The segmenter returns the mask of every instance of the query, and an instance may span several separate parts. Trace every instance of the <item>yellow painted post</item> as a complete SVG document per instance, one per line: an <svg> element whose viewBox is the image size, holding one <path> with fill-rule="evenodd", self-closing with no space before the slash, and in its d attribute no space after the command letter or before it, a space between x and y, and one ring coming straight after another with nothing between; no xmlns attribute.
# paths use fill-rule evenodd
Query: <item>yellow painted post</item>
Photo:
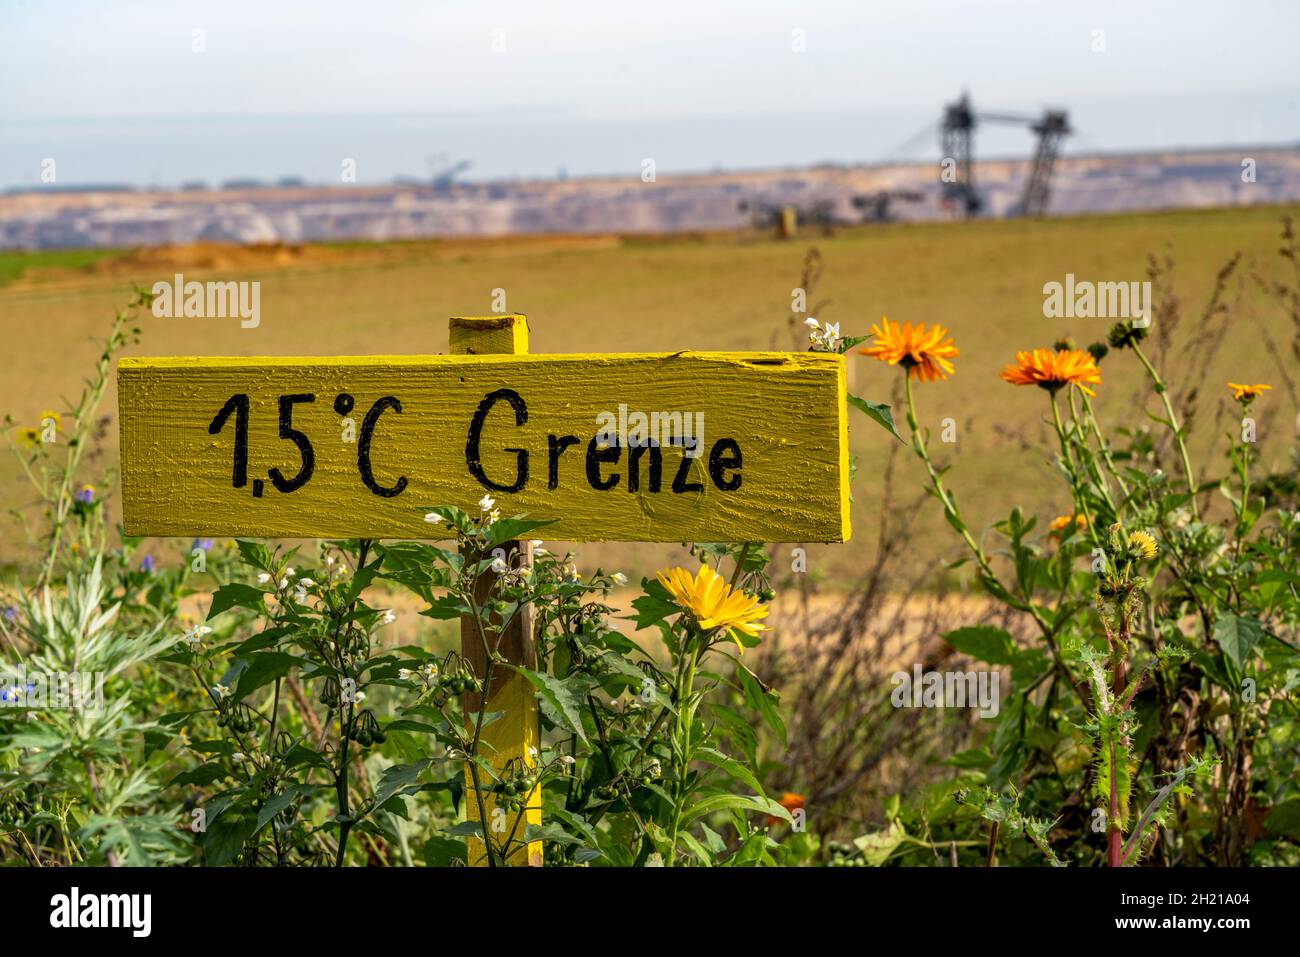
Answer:
<svg viewBox="0 0 1300 957"><path fill-rule="evenodd" d="M481 705L476 695L465 695L465 712L470 722L481 706L489 712L504 712L503 716L482 728L480 753L499 773L513 759L530 767L535 766L540 742L538 706L532 684L513 671L496 664L491 670L487 704ZM528 353L528 325L524 315L501 315L486 317L454 317L450 319L450 353L464 355L507 354L523 355ZM516 841L506 861L512 866L542 866L542 842L519 843L528 824L541 825L541 790L534 787L521 814L495 813L496 797L487 791L491 784L482 770L478 771L482 789L482 812L488 816L490 833L502 843L513 834ZM536 668L532 608L523 607L503 632L487 631L486 638L507 662ZM482 682L488 674L488 661L484 649L484 636L472 616L461 621L461 653ZM480 805L470 770L467 766L465 777L466 820L480 821ZM531 563L531 545L512 541L505 546L509 565L525 567ZM487 866L487 855L482 840L472 837L467 840L469 865ZM487 597L496 577L490 570L476 582L476 597Z"/></svg>

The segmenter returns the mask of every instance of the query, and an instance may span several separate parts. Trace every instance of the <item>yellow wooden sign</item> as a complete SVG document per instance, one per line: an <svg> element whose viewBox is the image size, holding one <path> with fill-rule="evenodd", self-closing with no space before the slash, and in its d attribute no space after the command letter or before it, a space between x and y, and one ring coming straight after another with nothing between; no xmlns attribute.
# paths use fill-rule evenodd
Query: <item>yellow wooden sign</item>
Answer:
<svg viewBox="0 0 1300 957"><path fill-rule="evenodd" d="M503 513L555 520L545 537L581 541L843 541L849 537L847 432L843 357L825 354L679 352L666 354L382 356L302 358L123 358L118 373L125 533L132 535L199 536L430 538L440 533L422 517L430 506L457 505L474 511L486 493Z"/></svg>

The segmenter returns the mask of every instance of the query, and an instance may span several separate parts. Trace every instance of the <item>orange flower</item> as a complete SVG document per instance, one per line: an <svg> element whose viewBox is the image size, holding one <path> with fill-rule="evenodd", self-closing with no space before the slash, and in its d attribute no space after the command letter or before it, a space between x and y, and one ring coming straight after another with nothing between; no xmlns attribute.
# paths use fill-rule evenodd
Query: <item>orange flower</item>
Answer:
<svg viewBox="0 0 1300 957"><path fill-rule="evenodd" d="M1056 352L1040 347L1030 352L1016 352L1016 365L1008 365L999 376L1005 381L1017 385L1037 385L1053 393L1066 385L1074 385L1089 396L1096 396L1089 384L1099 384L1102 376L1093 356L1086 351L1075 349L1062 349Z"/></svg>
<svg viewBox="0 0 1300 957"><path fill-rule="evenodd" d="M798 810L804 809L806 804L806 797L798 793L786 791L777 802L792 815ZM765 820L770 827L781 823L783 819L769 814Z"/></svg>
<svg viewBox="0 0 1300 957"><path fill-rule="evenodd" d="M1271 390L1272 386L1265 384L1243 384L1228 382L1227 387L1232 390L1234 399L1248 403L1259 396L1264 391Z"/></svg>
<svg viewBox="0 0 1300 957"><path fill-rule="evenodd" d="M912 375L924 382L941 380L955 373L953 365L949 360L958 356L959 351L945 327L935 324L928 331L924 322L913 327L909 321L899 325L882 316L881 324L870 327L875 342L860 349L861 353L892 365L901 365Z"/></svg>
<svg viewBox="0 0 1300 957"><path fill-rule="evenodd" d="M1060 533L1072 524L1079 530L1087 529L1087 517L1081 514L1076 516L1063 515L1056 518L1049 524L1049 533Z"/></svg>

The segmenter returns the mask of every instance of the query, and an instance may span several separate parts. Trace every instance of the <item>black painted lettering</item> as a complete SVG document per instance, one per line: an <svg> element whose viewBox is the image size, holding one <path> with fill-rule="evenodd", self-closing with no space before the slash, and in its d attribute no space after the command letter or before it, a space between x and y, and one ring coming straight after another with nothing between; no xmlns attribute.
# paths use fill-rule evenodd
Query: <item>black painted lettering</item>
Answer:
<svg viewBox="0 0 1300 957"><path fill-rule="evenodd" d="M514 409L516 426L526 425L528 415L526 404L520 395L513 390L502 388L489 393L480 403L472 419L466 443L466 461L469 471L482 485L491 490L505 492L519 492L528 481L528 454L525 449L508 447L503 451L516 453L517 469L515 481L509 484L502 484L489 479L484 471L480 456L481 434L488 414L497 401L504 399Z"/></svg>
<svg viewBox="0 0 1300 957"><path fill-rule="evenodd" d="M375 427L384 411L390 407L399 415L403 410L400 402L395 396L384 396L375 402L365 416L358 440L358 469L363 482L371 492L382 497L393 497L399 494L407 487L408 479L402 475L392 487L379 486L374 477L371 459L371 444ZM336 412L339 403L336 399Z"/></svg>
<svg viewBox="0 0 1300 957"><path fill-rule="evenodd" d="M722 491L733 491L741 487L742 479L740 473L743 463L743 457L738 443L733 438L723 438L714 443L710 453L708 469L710 477L717 488ZM734 470L734 475L728 478L725 474L729 470Z"/></svg>

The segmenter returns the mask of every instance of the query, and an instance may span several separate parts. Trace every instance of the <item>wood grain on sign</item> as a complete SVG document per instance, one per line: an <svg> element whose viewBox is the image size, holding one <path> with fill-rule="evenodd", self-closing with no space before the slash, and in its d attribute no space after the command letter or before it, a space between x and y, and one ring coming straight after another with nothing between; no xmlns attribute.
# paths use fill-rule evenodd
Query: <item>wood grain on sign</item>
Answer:
<svg viewBox="0 0 1300 957"><path fill-rule="evenodd" d="M477 512L476 501L489 492L504 514L558 519L544 531L547 538L586 541L843 541L849 537L847 430L843 357L825 354L683 352L667 354L381 356L302 358L123 358L118 373L125 531L130 535L421 538L437 533L422 517L431 505L457 505ZM634 413L660 413L661 439L672 422L703 422L699 457L685 457L680 446L601 445L602 413L618 419L621 408L628 443L642 439ZM502 327L496 348L513 347L514 330Z"/></svg>

